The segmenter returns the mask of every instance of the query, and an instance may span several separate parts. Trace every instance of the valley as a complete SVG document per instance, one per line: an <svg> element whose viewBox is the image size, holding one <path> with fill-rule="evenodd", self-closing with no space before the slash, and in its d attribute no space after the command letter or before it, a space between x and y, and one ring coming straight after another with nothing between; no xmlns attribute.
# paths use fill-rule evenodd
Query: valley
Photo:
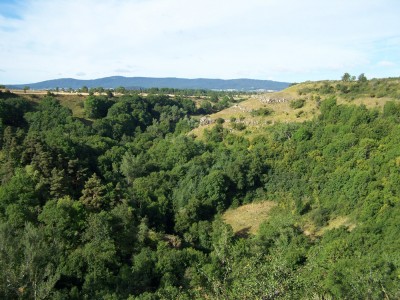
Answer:
<svg viewBox="0 0 400 300"><path fill-rule="evenodd" d="M0 180L0 269L0 296L5 299L28 298L81 299L392 299L399 298L400 196L400 80L395 78L365 80L303 82L274 93L243 93L220 91L167 91L152 91L99 94L59 94L50 92L0 92Z"/></svg>

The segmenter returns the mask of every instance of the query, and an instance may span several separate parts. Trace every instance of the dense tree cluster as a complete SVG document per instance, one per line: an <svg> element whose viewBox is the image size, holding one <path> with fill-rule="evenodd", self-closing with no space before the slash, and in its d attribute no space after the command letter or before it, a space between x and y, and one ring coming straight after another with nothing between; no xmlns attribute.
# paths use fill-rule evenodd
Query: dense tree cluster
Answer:
<svg viewBox="0 0 400 300"><path fill-rule="evenodd" d="M89 96L85 101L85 110L92 123L79 121L53 97L46 97L36 105L14 95L2 93L0 101L0 160L0 297L4 299L234 299L394 299L400 297L400 226L400 105L396 102L387 102L382 112L361 106L338 105L334 97L327 97L320 105L321 114L313 120L300 124L276 124L261 131L250 139L230 133L221 123L206 132L203 141L186 134L197 125L191 115L199 111L192 100L164 95L126 95L121 97ZM246 237L234 235L231 227L222 221L221 215L227 208L265 199L274 200L278 205L256 235ZM328 229L329 221L346 216L354 225ZM306 234L307 227L314 227L314 233ZM269 115L269 111L260 111L260 115Z"/></svg>

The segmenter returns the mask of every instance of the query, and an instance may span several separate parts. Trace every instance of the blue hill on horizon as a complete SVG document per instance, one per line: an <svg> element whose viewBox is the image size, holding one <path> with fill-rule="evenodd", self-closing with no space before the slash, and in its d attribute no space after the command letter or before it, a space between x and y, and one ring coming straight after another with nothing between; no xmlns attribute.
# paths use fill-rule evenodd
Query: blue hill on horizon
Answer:
<svg viewBox="0 0 400 300"><path fill-rule="evenodd" d="M83 80L71 78L65 78L49 80L35 83L22 84L6 85L7 88L18 89L22 89L26 86L34 90L40 90L60 88L69 89L78 89L84 86L91 88L103 87L107 89L110 88L114 89L118 87L123 87L127 89L167 88L186 89L228 90L248 91L261 90L283 90L291 84L287 82L281 82L269 80L243 79L214 79L200 78L196 79L178 78L171 77L167 78L137 77L112 76L97 79L87 80Z"/></svg>

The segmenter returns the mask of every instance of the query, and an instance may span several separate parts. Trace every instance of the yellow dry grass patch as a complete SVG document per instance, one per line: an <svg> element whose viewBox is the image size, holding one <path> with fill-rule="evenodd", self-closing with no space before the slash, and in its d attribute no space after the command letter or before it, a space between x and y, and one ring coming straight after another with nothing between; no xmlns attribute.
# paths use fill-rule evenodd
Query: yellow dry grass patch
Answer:
<svg viewBox="0 0 400 300"><path fill-rule="evenodd" d="M263 221L267 220L270 214L271 209L276 206L276 203L271 201L262 201L264 202L253 203L244 205L239 207L235 209L231 209L227 211L223 214L223 219L227 224L231 225L235 234L239 235L256 234L258 230L260 225Z"/></svg>
<svg viewBox="0 0 400 300"><path fill-rule="evenodd" d="M59 92L58 93L54 92L55 98L59 101L61 105L70 109L71 109L73 116L75 117L84 119L85 117L84 107L83 103L87 96L80 94L73 93ZM39 103L43 98L47 96L47 91L29 91L26 93L19 91L16 93L21 97L25 99L34 103Z"/></svg>
<svg viewBox="0 0 400 300"><path fill-rule="evenodd" d="M316 232L316 235L320 236L324 234L327 231L338 228L342 226L347 227L349 231L353 230L356 226L355 224L351 222L350 218L346 216L339 216L335 218L330 220L328 223L328 225L322 228Z"/></svg>
<svg viewBox="0 0 400 300"><path fill-rule="evenodd" d="M57 98L60 102L60 104L68 108L72 111L74 117L82 118L86 118L85 115L84 106L83 104L86 97L82 95L83 96L75 95L64 95L62 96L57 96Z"/></svg>
<svg viewBox="0 0 400 300"><path fill-rule="evenodd" d="M314 224L307 223L307 224L303 226L303 231L305 235L312 237L318 237L322 236L328 231L334 229L336 229L342 226L346 227L349 231L352 231L356 226L356 224L347 216L339 216L330 220L327 225L321 228L317 228Z"/></svg>
<svg viewBox="0 0 400 300"><path fill-rule="evenodd" d="M244 123L250 127L254 123L258 123L252 121L258 121L259 124L262 121L267 121L271 124L278 122L301 122L311 118L313 115L313 110L316 111L316 102L311 100L307 100L304 106L300 109L294 109L290 107L290 102L274 103L262 103L259 98L254 97L221 111L210 116L213 119L222 118L228 121L232 117L239 119L240 117L244 117ZM250 111L259 109L261 108L267 108L273 111L271 115L263 117L252 116ZM273 92L269 97L296 99L298 99L302 97L283 96ZM299 111L303 111L303 113L300 117L296 115Z"/></svg>
<svg viewBox="0 0 400 300"><path fill-rule="evenodd" d="M242 119L242 122L246 125L246 129L250 130L261 128L278 123L299 122L310 120L319 113L316 101L311 99L311 95L298 96L298 87L295 86L279 92L252 95L245 100L219 112L210 115L211 120L215 120L221 118L225 120L224 127L231 130L230 120L233 116L237 120ZM274 112L267 116L252 116L251 111L263 108L267 108ZM290 107L290 101L297 99L306 99L305 105L299 109L294 109ZM195 129L191 133L199 137L202 136L202 131L206 128L210 128L213 126L207 125ZM266 98L277 99L285 99L289 101L274 103L266 103L261 101Z"/></svg>
<svg viewBox="0 0 400 300"><path fill-rule="evenodd" d="M193 136L198 139L201 140L205 139L204 138L204 130L207 129L211 130L214 125L215 127L215 124L207 124L209 125L200 126L194 129L188 133L189 136Z"/></svg>
<svg viewBox="0 0 400 300"><path fill-rule="evenodd" d="M338 97L338 101L337 99L338 104L344 104L365 105L368 109L377 108L380 110L383 110L383 106L385 105L387 101L389 101L393 100L393 99L386 97L381 98L363 97L355 99L350 101L346 100L344 100Z"/></svg>

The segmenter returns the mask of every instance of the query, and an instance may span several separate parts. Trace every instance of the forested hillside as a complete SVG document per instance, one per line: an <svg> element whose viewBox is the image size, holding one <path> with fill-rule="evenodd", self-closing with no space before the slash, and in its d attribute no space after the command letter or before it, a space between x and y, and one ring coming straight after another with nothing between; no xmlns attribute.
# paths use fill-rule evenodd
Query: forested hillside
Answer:
<svg viewBox="0 0 400 300"><path fill-rule="evenodd" d="M34 100L6 92L0 92L0 180L0 298L5 299L399 299L400 295L400 87L398 79L372 81L361 78L357 81L307 83L294 86L285 91L291 95L282 105L270 102L276 95L265 96L270 100L244 112L255 119L245 125L243 118L220 112L217 119L196 137L193 133L200 115L218 110L218 103L199 104L188 98L163 95L88 96L83 103L84 118L78 118L53 95ZM234 231L222 216L226 210L264 201L273 201L266 219L255 233ZM293 116L293 122L285 122L284 116Z"/></svg>
<svg viewBox="0 0 400 300"><path fill-rule="evenodd" d="M68 78L49 80L41 82L15 85L8 85L6 87L22 89L27 86L33 89L51 89L62 88L66 89L70 88L74 89L78 89L84 86L90 88L103 87L108 89L122 87L129 89L169 88L182 89L234 90L243 91L252 91L260 89L267 90L281 90L289 86L289 83L269 80L241 79L231 79L227 80L202 78L193 79L183 78L163 78L141 77L133 77L113 76L89 80L83 80Z"/></svg>

